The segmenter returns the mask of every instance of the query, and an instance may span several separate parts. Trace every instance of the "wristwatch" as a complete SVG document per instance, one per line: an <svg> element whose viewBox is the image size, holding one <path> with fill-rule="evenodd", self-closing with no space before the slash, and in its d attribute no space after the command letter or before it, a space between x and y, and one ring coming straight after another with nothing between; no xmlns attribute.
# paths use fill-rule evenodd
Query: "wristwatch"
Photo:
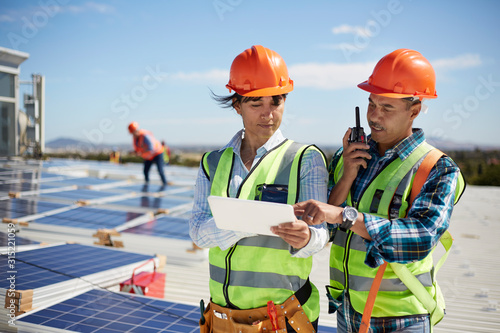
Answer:
<svg viewBox="0 0 500 333"><path fill-rule="evenodd" d="M342 215L343 219L343 223L341 224L341 228L345 230L347 230L351 229L355 222L358 216L358 212L354 207L346 206L343 211Z"/></svg>

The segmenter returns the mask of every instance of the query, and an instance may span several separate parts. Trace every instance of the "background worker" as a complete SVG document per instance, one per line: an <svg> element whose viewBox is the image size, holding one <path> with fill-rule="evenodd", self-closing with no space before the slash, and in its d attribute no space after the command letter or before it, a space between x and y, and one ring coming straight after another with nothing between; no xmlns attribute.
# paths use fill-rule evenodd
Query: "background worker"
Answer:
<svg viewBox="0 0 500 333"><path fill-rule="evenodd" d="M218 150L207 153L203 156L196 182L192 216L189 222L191 239L200 247L209 248L211 301L205 314L206 324L201 326L201 332L238 332L253 328L252 332L269 332L277 329L269 319L266 307L268 301L273 301L277 309L277 325L282 333L285 328L290 332L312 332L316 330L319 313L319 294L317 289L308 279L312 264L311 255L321 250L327 242L328 234L326 224L310 226L298 219L272 228L278 237L218 229L206 198L210 195L238 198L242 200L262 200L293 204L299 200L315 199L326 202L328 176L323 153L313 145L300 144L285 138L280 130L287 94L293 90L293 82L289 77L286 65L280 55L269 49L258 45L244 51L235 58L231 66L229 83L225 86L234 94L227 96L212 95L223 107L232 107L243 120L243 129L237 132L227 145ZM296 320L287 320L297 312Z"/></svg>
<svg viewBox="0 0 500 333"><path fill-rule="evenodd" d="M111 163L120 164L122 160L120 155L120 151L115 147L113 147L113 149L111 153L110 154L110 161Z"/></svg>
<svg viewBox="0 0 500 333"><path fill-rule="evenodd" d="M435 293L433 265L431 252L448 228L454 204L463 190L464 183L457 165L447 156L440 154L408 211L408 206L413 177L423 159L433 148L426 143L423 131L412 126L415 119L423 109L422 98L437 98L435 87L435 73L430 63L418 52L407 49L399 49L383 57L378 63L369 79L357 86L369 93L367 118L371 133L367 143L349 143L350 128L343 139L343 147L335 154L329 167L331 191L328 204L310 201L296 205L296 213L312 216L310 223L328 222L333 235L330 262L330 284L327 288L330 301L329 312L337 311L338 332L357 332L360 328L361 321L370 288L380 265L385 261L404 265L431 296ZM430 332L430 313L416 295L411 292L393 269L401 267L391 263L387 268L374 304L370 324L371 332Z"/></svg>
<svg viewBox="0 0 500 333"><path fill-rule="evenodd" d="M133 145L135 153L144 159L144 175L146 184L149 183L149 172L152 165L154 162L156 164L163 186L167 185L167 181L164 172L163 148L160 142L156 139L151 132L139 128L138 122L131 122L128 127L129 132L133 135Z"/></svg>
<svg viewBox="0 0 500 333"><path fill-rule="evenodd" d="M169 165L170 163L171 154L171 150L169 146L167 145L166 145L165 141L161 141L161 145L162 145L164 151L163 154L164 163L165 165Z"/></svg>

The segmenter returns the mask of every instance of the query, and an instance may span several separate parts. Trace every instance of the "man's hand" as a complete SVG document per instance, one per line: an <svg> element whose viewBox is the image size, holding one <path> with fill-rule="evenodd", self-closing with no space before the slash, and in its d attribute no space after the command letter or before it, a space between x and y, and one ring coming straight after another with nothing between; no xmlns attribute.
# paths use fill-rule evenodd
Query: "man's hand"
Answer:
<svg viewBox="0 0 500 333"><path fill-rule="evenodd" d="M320 224L324 222L331 224L342 224L343 220L343 210L344 208L330 204L311 199L307 201L297 203L293 205L295 214L297 216L302 216L302 218L308 225ZM350 230L362 237L368 240L372 240L372 239L366 228L364 220L364 215L359 212L356 221Z"/></svg>
<svg viewBox="0 0 500 333"><path fill-rule="evenodd" d="M295 214L297 216L302 216L303 221L310 225L321 224L325 222L333 224L338 223L342 223L342 214L343 208L332 205L315 200L311 199L306 201L297 203L293 205Z"/></svg>
<svg viewBox="0 0 500 333"><path fill-rule="evenodd" d="M309 228L308 224L303 221L297 220L293 222L282 223L277 226L270 227L272 232L280 237L291 246L296 249L300 249L307 245L311 237Z"/></svg>
<svg viewBox="0 0 500 333"><path fill-rule="evenodd" d="M343 138L343 156L344 162L343 177L345 177L345 180L352 183L356 177L360 166L366 169L367 167L367 161L364 159L371 159L371 155L366 151L370 148L367 144L359 142L353 142L349 144L348 140L352 130L350 127L345 134Z"/></svg>

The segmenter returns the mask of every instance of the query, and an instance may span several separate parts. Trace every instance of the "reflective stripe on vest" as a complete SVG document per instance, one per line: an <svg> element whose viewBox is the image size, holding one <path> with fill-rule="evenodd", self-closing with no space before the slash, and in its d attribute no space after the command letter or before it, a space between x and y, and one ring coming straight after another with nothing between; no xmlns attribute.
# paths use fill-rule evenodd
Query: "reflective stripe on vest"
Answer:
<svg viewBox="0 0 500 333"><path fill-rule="evenodd" d="M232 247L224 251L217 247L209 250L210 274L210 290L212 301L220 306L248 309L266 306L268 301L272 300L277 304L281 304L305 284L308 278L312 265L312 257L306 258L292 258L289 252L289 245L278 237L260 235L253 237L243 238ZM239 188L237 197L242 199L253 200L256 194L256 186L262 184L273 184L288 185L288 194L287 203L294 204L298 197L300 181L300 166L302 157L307 149L320 150L314 146L307 146L287 140L278 146L267 152L251 170ZM211 195L229 196L229 185L231 180L234 161L234 154L232 148L228 148L222 151L214 151L203 156L202 162L203 170L211 182ZM316 287L312 284L312 293L308 300L303 306L308 317L312 322L319 317L319 294Z"/></svg>
<svg viewBox="0 0 500 333"><path fill-rule="evenodd" d="M407 200L411 190L414 176L424 157L433 147L424 142L403 161L398 158L389 164L369 185L364 192L360 201L357 205L360 212L365 212L378 216L391 219L405 216L408 205ZM371 268L364 263L366 256L366 248L364 239L350 231L346 232L337 229L332 245L330 259L330 282L332 287L329 291L333 297L338 297L344 288L349 289L351 304L357 312L362 313L365 305L369 290L378 268ZM386 270L374 305L372 317L384 317L401 316L428 313L426 309L397 276L389 265ZM433 266L432 253L422 260L405 265L427 290L434 295L432 270ZM343 171L343 162L341 158L334 172L334 178L337 183ZM352 206L352 200L349 192L347 204ZM406 302L397 302L403 298Z"/></svg>

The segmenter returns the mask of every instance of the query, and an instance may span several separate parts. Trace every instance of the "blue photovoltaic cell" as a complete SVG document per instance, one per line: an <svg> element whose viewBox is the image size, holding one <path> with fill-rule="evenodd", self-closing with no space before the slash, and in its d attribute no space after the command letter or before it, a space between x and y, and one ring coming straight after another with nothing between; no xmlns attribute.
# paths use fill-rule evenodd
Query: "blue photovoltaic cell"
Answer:
<svg viewBox="0 0 500 333"><path fill-rule="evenodd" d="M164 186L162 185L150 184L144 185L137 184L133 185L128 185L115 187L109 190L134 192L139 193L153 193L162 192L166 196L174 195L175 196L188 197L193 198L194 194L194 190L191 185L191 187L171 185Z"/></svg>
<svg viewBox="0 0 500 333"><path fill-rule="evenodd" d="M77 189L75 190L63 191L59 192L47 193L42 194L43 197L52 197L64 199L79 200L97 199L111 196L115 196L118 194L114 193L104 192L94 190L84 189Z"/></svg>
<svg viewBox="0 0 500 333"><path fill-rule="evenodd" d="M135 207L156 208L156 209L160 208L167 209L191 202L192 202L192 198L181 198L163 197L159 197L141 196L137 197L118 201L113 202L113 204Z"/></svg>
<svg viewBox="0 0 500 333"><path fill-rule="evenodd" d="M61 185L48 183L33 183L25 182L23 183L8 183L0 184L0 192L15 192L36 191L46 189L54 188L58 187L62 187Z"/></svg>
<svg viewBox="0 0 500 333"><path fill-rule="evenodd" d="M35 244L39 244L39 242L33 241L26 238L21 237L16 234L9 233L5 232L8 230L8 224L4 224L5 228L0 231L0 247L11 247L13 243L17 248L17 246Z"/></svg>
<svg viewBox="0 0 500 333"><path fill-rule="evenodd" d="M178 188L179 187L175 186L167 185L168 186L153 184L145 184L143 185L139 184L135 184L133 185L128 185L115 187L114 189L119 190L138 192L147 192L152 193L157 192L161 192Z"/></svg>
<svg viewBox="0 0 500 333"><path fill-rule="evenodd" d="M120 211L87 207L79 207L74 209L37 219L32 221L37 223L54 225L67 226L78 228L95 229L99 229L103 228L112 229L117 227L125 223L142 215L143 214L137 213Z"/></svg>
<svg viewBox="0 0 500 333"><path fill-rule="evenodd" d="M105 184L118 183L122 181L120 181L109 179L100 178L86 177L81 177L83 178L78 178L68 179L64 180L64 182L80 186L96 185Z"/></svg>
<svg viewBox="0 0 500 333"><path fill-rule="evenodd" d="M33 289L72 279L72 277L81 277L119 267L148 260L151 256L98 247L88 246L77 244L65 244L60 246L43 247L38 249L20 252L16 253L15 260L16 258L15 268L8 266L7 256L2 254L0 264L0 288L9 289L9 271L16 270L16 290L22 290ZM69 276L61 274L61 273L68 274ZM32 266L36 265L41 267Z"/></svg>
<svg viewBox="0 0 500 333"><path fill-rule="evenodd" d="M124 230L123 232L153 236L170 238L186 240L190 240L189 231L188 220L187 218L183 218L167 216L162 216L162 217L144 224L131 228Z"/></svg>
<svg viewBox="0 0 500 333"><path fill-rule="evenodd" d="M20 199L12 198L14 199L0 201L0 218L5 217L12 218L16 218L31 215L42 213L52 210L57 209L68 206L67 204L63 204L50 202L46 202L35 200Z"/></svg>
<svg viewBox="0 0 500 333"><path fill-rule="evenodd" d="M28 180L33 178L33 174L35 179L40 175L39 170L35 169L29 170L21 170L7 169L4 168L0 169L0 177L3 179L28 179Z"/></svg>
<svg viewBox="0 0 500 333"><path fill-rule="evenodd" d="M115 333L131 332L152 333L164 332L175 333L191 333L199 332L198 322L200 315L200 310L196 306L174 303L163 300L136 296L132 294L118 293L102 290L92 290L22 318L17 321L36 324L47 327L59 328L84 333L102 333L106 332Z"/></svg>
<svg viewBox="0 0 500 333"><path fill-rule="evenodd" d="M132 294L118 293L101 290L91 290L80 295L19 319L17 321L35 324L45 327L59 328L84 333L116 333L120 332L155 333L165 332L174 333L191 333L199 332L198 321L200 317L200 309L196 306L170 302L169 301L137 296ZM337 329L332 327L318 326L318 333L336 333Z"/></svg>

